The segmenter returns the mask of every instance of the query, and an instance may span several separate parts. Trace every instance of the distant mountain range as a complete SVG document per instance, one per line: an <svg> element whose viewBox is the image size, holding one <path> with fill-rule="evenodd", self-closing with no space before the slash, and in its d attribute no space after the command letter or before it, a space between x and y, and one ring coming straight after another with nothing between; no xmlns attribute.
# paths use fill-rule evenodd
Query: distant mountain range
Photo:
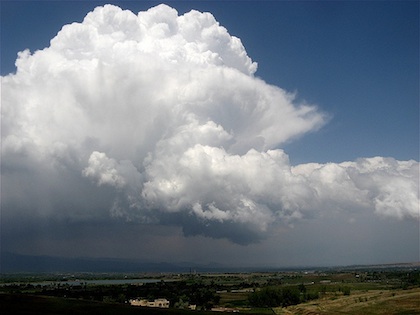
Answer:
<svg viewBox="0 0 420 315"><path fill-rule="evenodd" d="M120 272L176 272L181 273L193 270L207 271L214 268L219 268L222 266L200 266L195 264L181 263L151 262L146 262L124 259L100 258L75 258L44 256L39 256L23 255L6 252L2 252L0 256L0 273L31 272Z"/></svg>
<svg viewBox="0 0 420 315"><path fill-rule="evenodd" d="M263 271L286 271L309 270L317 270L336 269L344 271L347 270L409 268L420 268L420 262L367 265L338 266L334 267L312 267L308 266L304 267L241 267L229 266L216 263L200 264L189 262L179 262L175 263L161 262L147 262L127 259L107 258L76 258L45 256L40 256L24 255L7 252L0 252L0 273L14 273L31 272L35 273L42 272L81 272L104 273L108 272L135 273L164 273L162 272L175 273L204 272L240 272Z"/></svg>

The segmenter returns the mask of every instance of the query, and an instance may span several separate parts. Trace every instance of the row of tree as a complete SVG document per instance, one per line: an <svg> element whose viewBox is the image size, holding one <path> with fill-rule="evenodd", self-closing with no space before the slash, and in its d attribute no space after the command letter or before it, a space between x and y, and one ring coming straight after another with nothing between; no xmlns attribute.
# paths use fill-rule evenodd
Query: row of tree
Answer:
<svg viewBox="0 0 420 315"><path fill-rule="evenodd" d="M298 286L276 287L266 287L260 290L254 292L249 295L248 299L251 306L258 307L276 307L280 306L285 307L290 305L294 305L310 300L318 298L318 293L307 292L306 287L302 284Z"/></svg>

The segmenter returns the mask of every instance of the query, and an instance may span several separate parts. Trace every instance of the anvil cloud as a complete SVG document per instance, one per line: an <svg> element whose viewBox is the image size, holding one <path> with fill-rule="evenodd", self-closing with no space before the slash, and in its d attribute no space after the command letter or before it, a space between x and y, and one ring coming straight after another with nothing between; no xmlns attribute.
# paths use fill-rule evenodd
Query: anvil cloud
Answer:
<svg viewBox="0 0 420 315"><path fill-rule="evenodd" d="M28 51L20 52L16 62L17 73L2 77L2 193L3 215L7 218L19 214L31 217L52 217L60 219L87 221L112 216L135 222L173 224L182 225L185 233L227 238L238 243L252 243L263 237L273 224L290 224L302 218L328 214L338 211L371 211L379 215L402 219L418 219L419 162L415 161L401 161L384 157L362 158L352 162L292 165L282 146L322 127L331 117L314 105L297 102L294 94L267 83L256 76L257 64L251 60L239 38L230 35L211 14L192 11L180 16L176 10L165 5L159 5L137 15L107 4L89 13L82 22L64 26L47 48L32 53Z"/></svg>

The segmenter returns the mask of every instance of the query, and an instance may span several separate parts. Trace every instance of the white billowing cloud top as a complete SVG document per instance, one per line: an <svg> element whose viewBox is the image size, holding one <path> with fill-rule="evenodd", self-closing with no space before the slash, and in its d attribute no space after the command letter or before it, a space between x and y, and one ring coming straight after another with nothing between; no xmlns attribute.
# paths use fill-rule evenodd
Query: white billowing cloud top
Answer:
<svg viewBox="0 0 420 315"><path fill-rule="evenodd" d="M189 224L216 224L220 230L216 236L234 239L229 233L237 228L252 232L259 237L275 222L289 222L324 211L373 211L380 215L398 218L418 218L419 163L415 161L400 161L390 158L377 157L342 163L291 165L281 145L320 128L326 121L326 115L314 106L296 103L293 95L254 76L258 66L247 54L240 40L227 32L211 14L192 11L179 16L177 11L163 4L137 14L107 4L89 13L82 22L64 26L48 47L32 54L28 51L20 52L16 62L17 73L2 77L2 141L3 187L2 202L7 208L51 216L87 218L108 215L98 210L101 206L82 189L74 189L79 185L97 186L113 215L132 220L181 224L187 232ZM72 208L58 206L67 202L73 204ZM212 236L210 228L201 233Z"/></svg>

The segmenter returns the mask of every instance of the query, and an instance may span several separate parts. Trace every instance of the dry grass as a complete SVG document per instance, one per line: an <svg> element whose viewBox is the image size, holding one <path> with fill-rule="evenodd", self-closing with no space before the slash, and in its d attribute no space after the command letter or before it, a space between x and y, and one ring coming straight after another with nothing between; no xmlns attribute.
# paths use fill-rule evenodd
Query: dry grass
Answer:
<svg viewBox="0 0 420 315"><path fill-rule="evenodd" d="M348 296L330 294L320 299L285 308L274 308L275 314L294 315L334 315L342 314L357 315L361 314L384 315L398 314L403 315L416 314L420 314L420 288L408 290L394 290L396 291L384 290L354 291Z"/></svg>

